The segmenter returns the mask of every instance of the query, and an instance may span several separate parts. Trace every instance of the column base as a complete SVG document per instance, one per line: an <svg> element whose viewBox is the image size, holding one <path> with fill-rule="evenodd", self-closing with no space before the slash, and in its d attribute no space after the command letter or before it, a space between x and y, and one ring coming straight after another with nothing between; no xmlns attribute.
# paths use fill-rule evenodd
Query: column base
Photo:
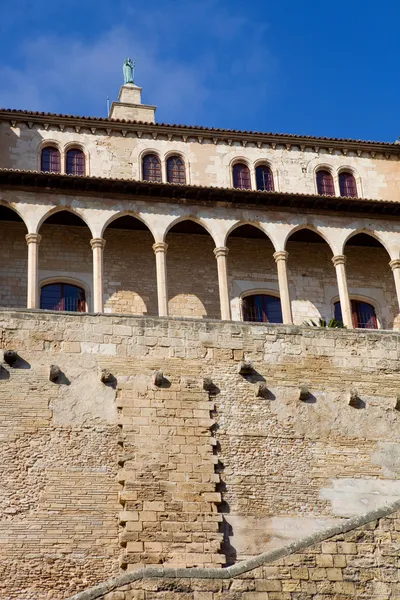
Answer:
<svg viewBox="0 0 400 600"><path fill-rule="evenodd" d="M398 313L393 322L393 330L400 330L400 313L399 315Z"/></svg>

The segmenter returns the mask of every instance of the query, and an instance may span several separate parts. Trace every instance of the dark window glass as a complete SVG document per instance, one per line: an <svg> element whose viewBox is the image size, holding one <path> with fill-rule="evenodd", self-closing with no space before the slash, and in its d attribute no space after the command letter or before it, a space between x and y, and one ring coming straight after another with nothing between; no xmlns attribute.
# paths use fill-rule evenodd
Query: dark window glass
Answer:
<svg viewBox="0 0 400 600"><path fill-rule="evenodd" d="M233 166L233 184L234 188L243 189L251 189L251 185L250 174L249 168L244 164L238 163Z"/></svg>
<svg viewBox="0 0 400 600"><path fill-rule="evenodd" d="M317 187L319 195L335 195L334 184L332 176L328 171L321 170L317 172Z"/></svg>
<svg viewBox="0 0 400 600"><path fill-rule="evenodd" d="M63 283L56 283L43 286L41 290L40 308L50 310L61 311L86 312L86 304L85 293L83 289L75 285Z"/></svg>
<svg viewBox="0 0 400 600"><path fill-rule="evenodd" d="M377 320L374 307L370 304L362 301L355 300L351 300L352 317L353 327L360 328L377 329ZM342 322L342 315L340 302L336 302L334 306L334 316L335 320Z"/></svg>
<svg viewBox="0 0 400 600"><path fill-rule="evenodd" d="M169 183L180 184L185 184L186 182L185 164L182 158L178 156L170 156L167 161L167 180Z"/></svg>
<svg viewBox="0 0 400 600"><path fill-rule="evenodd" d="M78 149L72 149L67 151L66 158L66 173L72 175L85 176L85 157L83 151Z"/></svg>
<svg viewBox="0 0 400 600"><path fill-rule="evenodd" d="M261 322L282 323L282 315L280 298L265 294L257 294L255 295L248 296L243 299L243 320L246 321Z"/></svg>
<svg viewBox="0 0 400 600"><path fill-rule="evenodd" d="M257 190L268 191L274 191L274 185L273 176L272 172L270 168L266 166L260 166L256 168L256 180Z"/></svg>
<svg viewBox="0 0 400 600"><path fill-rule="evenodd" d="M343 197L358 197L356 182L354 177L351 173L343 172L345 173L340 173L339 178L340 195Z"/></svg>
<svg viewBox="0 0 400 600"><path fill-rule="evenodd" d="M60 154L57 148L53 147L47 147L42 150L41 155L41 171L45 172L49 172L60 173Z"/></svg>
<svg viewBox="0 0 400 600"><path fill-rule="evenodd" d="M147 181L162 182L161 169L161 164L159 159L157 155L153 154L149 154L144 156L142 164L143 166L143 179Z"/></svg>

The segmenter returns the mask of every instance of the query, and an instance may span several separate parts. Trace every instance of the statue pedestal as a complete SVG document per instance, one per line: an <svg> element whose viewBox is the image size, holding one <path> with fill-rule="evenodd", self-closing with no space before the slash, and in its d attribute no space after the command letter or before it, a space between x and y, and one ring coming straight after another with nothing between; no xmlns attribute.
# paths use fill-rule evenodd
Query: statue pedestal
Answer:
<svg viewBox="0 0 400 600"><path fill-rule="evenodd" d="M113 102L109 114L109 118L114 119L134 120L155 123L155 114L156 106L147 105L141 104L141 96L142 88L132 83L127 83L122 86L119 93L118 102Z"/></svg>

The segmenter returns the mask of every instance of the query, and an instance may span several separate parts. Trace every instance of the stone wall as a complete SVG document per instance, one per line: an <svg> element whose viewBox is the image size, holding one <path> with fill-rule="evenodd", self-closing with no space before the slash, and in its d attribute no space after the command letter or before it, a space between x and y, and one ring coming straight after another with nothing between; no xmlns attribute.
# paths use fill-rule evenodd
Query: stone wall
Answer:
<svg viewBox="0 0 400 600"><path fill-rule="evenodd" d="M103 177L142 179L141 156L147 151L158 153L164 165L166 155L176 152L184 158L186 165L187 183L196 185L232 187L232 162L237 161L246 161L253 172L256 164L265 161L273 168L275 190L296 193L316 193L315 171L318 166L331 169L335 177L336 195L339 195L338 172L347 168L356 175L359 196L397 201L400 193L399 166L395 156L384 156L385 149L371 156L364 147L358 153L351 149L344 156L340 150L329 149L318 141L297 145L275 144L273 149L267 137L264 144L246 140L245 148L239 141L213 143L211 133L207 140L199 140L198 136L185 135L186 141L182 139L181 134L175 135L172 129L169 133L175 138L171 141L164 132L155 139L152 132L144 132L139 138L133 130L121 136L121 131L110 130L110 134L101 129L91 131L79 122L79 131L75 131L75 124L64 124L62 132L57 125L49 123L48 127L20 121L14 126L10 126L9 116L0 123L0 137L1 141L0 166L6 168L40 170L40 150L44 144L54 144L59 147L64 164L65 149L74 145L82 148L86 156L86 174Z"/></svg>
<svg viewBox="0 0 400 600"><path fill-rule="evenodd" d="M4 364L0 374L0 405L1 419L0 464L2 481L0 527L3 588L11 599L63 598L117 574L121 568L130 571L141 564L221 567L278 547L400 497L399 413L396 405L400 379L398 364L400 336L395 332L330 330L199 320L146 318L121 315L62 314L1 310L0 315L0 347L18 350L22 361L12 368ZM55 384L48 380L50 364L58 364L65 375ZM253 371L244 375L237 371L242 360L253 360ZM106 384L100 381L101 369L109 369L115 379ZM355 388L359 399L355 407L348 404L350 390ZM308 385L309 396L299 399L299 386ZM153 376L157 370L164 374L158 386ZM204 378L210 378L213 384L204 391Z"/></svg>
<svg viewBox="0 0 400 600"><path fill-rule="evenodd" d="M267 600L306 600L310 599L339 600L363 599L368 600L394 600L400 598L400 582L398 564L400 536L400 513L392 511L399 508L400 500L382 510L370 512L357 519L352 519L342 525L303 539L296 543L218 572L211 569L197 569L179 570L156 568L145 569L103 583L68 600L164 600L168 598L175 600Z"/></svg>

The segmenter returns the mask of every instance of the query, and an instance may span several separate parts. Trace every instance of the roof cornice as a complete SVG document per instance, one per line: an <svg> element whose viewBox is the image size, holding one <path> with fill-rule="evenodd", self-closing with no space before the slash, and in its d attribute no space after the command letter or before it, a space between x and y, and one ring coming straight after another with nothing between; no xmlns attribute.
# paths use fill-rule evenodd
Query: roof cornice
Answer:
<svg viewBox="0 0 400 600"><path fill-rule="evenodd" d="M128 179L116 179L87 176L79 176L8 169L0 169L0 189L23 189L27 191L56 192L69 194L96 195L129 199L133 197L155 201L203 205L234 205L244 207L255 207L271 209L320 210L347 214L351 213L373 215L400 216L400 202L360 198L349 198L308 194L246 190L227 188L139 181Z"/></svg>
<svg viewBox="0 0 400 600"><path fill-rule="evenodd" d="M140 121L130 121L97 117L76 116L50 113L25 111L14 109L0 109L0 120L9 121L12 127L21 122L26 123L28 127L39 125L45 128L57 125L62 131L67 127L72 127L78 132L84 128L94 134L101 131L105 131L107 135L118 133L124 137L129 133L141 138L144 134L148 134L155 138L161 136L171 139L177 136L181 137L184 141L195 138L201 144L206 138L216 144L222 142L232 145L235 141L244 146L252 142L260 148L269 145L274 149L278 144L285 146L289 151L292 146L300 147L302 151L307 147L317 151L322 148L327 149L329 153L339 150L346 154L350 151L357 153L367 152L371 154L380 153L388 156L393 155L400 156L400 143L357 140L342 138L335 138L308 136L304 136L293 134L271 133L213 128L177 124L151 123Z"/></svg>

